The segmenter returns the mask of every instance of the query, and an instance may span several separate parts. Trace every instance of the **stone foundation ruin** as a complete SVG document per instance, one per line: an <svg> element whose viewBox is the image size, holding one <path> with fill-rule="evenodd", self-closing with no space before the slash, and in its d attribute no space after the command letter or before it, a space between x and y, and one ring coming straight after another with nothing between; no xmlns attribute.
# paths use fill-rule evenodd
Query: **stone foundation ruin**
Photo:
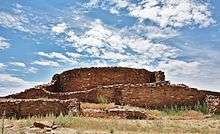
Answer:
<svg viewBox="0 0 220 134"><path fill-rule="evenodd" d="M75 99L77 103L78 102L99 103L100 98L104 98L107 102L112 103L119 105L128 105L138 107L154 109L160 109L166 107L176 106L183 107L181 106L191 107L195 106L196 103L201 102L206 102L207 95L211 95L220 98L220 93L214 92L204 91L191 88L182 84L176 85L170 84L170 82L165 80L164 72L160 71L151 72L144 69L139 69L116 67L104 67L100 68L87 68L75 69L63 72L63 73L54 75L52 79L51 83L34 87L35 88L28 89L23 92L15 94L2 97L3 100L0 101L0 112L6 111L6 113L11 109L7 109L8 105L15 105L11 102L18 102L21 106L25 105L24 110L22 111L17 110L17 116L34 115L39 113L35 112L29 113L21 113L24 111L28 111L28 105L30 105L31 109L35 110L35 103L43 103L50 106L47 110L53 113L61 113L55 110L60 105L66 104L65 107L59 108L64 113L68 110L69 106L69 100ZM218 104L216 108L215 112L220 112L220 105ZM74 102L74 106L79 104L75 103ZM52 99L55 103L52 104ZM37 100L41 98L44 100ZM80 108L77 109L80 111Z"/></svg>
<svg viewBox="0 0 220 134"><path fill-rule="evenodd" d="M79 107L80 105L77 99L62 100L54 99L1 99L0 102L0 116L5 115L3 116L10 117L15 117L19 118L31 116L45 116L50 114L57 115L61 114L66 114L72 110L73 111L79 111Z"/></svg>

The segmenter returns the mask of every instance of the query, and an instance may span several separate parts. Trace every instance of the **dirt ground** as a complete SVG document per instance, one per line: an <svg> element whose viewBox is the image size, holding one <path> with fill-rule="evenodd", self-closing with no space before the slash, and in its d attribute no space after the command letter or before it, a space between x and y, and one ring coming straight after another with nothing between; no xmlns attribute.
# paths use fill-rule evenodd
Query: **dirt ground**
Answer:
<svg viewBox="0 0 220 134"><path fill-rule="evenodd" d="M118 134L130 134L161 133L193 133L216 134L220 134L220 121L219 117L214 118L200 119L189 119L185 120L176 118L169 118L157 120L139 120L113 119L90 118L80 117L68 117L62 116L64 117L53 117L31 118L17 120L15 119L6 119L4 127L4 134L109 134L113 133ZM41 128L32 127L34 122L39 122L44 124L49 125L53 122L57 124L57 128L53 130L50 128L39 129Z"/></svg>

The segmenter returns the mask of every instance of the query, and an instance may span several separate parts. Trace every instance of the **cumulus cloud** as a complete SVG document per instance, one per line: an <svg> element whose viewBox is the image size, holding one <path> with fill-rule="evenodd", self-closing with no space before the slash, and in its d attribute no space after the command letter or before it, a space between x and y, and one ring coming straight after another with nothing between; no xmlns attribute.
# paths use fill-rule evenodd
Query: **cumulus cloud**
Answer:
<svg viewBox="0 0 220 134"><path fill-rule="evenodd" d="M63 33L67 28L67 27L66 23L61 23L59 24L58 24L52 27L52 32L58 33L56 34Z"/></svg>
<svg viewBox="0 0 220 134"><path fill-rule="evenodd" d="M161 70L165 71L167 79L172 81L172 83L183 83L188 85L192 87L197 87L195 88L206 90L219 91L219 86L220 75L220 71L218 68L219 65L217 64L213 64L212 62L208 61L201 60L195 61L189 61L173 60L169 60L171 61L164 62L160 62L159 66L155 69L157 70Z"/></svg>
<svg viewBox="0 0 220 134"><path fill-rule="evenodd" d="M34 85L38 85L39 84L43 82L36 82L30 81L26 81L18 77L14 76L10 74L0 74L0 96L8 95L9 94L16 93L25 89L33 87Z"/></svg>
<svg viewBox="0 0 220 134"><path fill-rule="evenodd" d="M158 43L154 43L150 40L140 36L136 35L129 35L129 30L124 29L122 30L106 26L99 20L94 21L96 22L91 22L91 24L87 26L87 30L80 35L72 31L67 32L67 41L72 43L72 47L74 47L78 53L86 52L87 55L91 58L97 58L105 60L110 60L115 61L117 65L119 62L130 61L136 61L142 65L146 65L159 59L164 60L171 58L175 58L177 55L178 49L164 44Z"/></svg>
<svg viewBox="0 0 220 134"><path fill-rule="evenodd" d="M206 27L214 23L214 21L211 17L211 12L207 4L204 4L197 1L197 2L193 0L167 0L163 1L159 0L144 0L137 6L130 9L130 15L136 17L140 19L148 19L153 21L157 23L162 27L172 26L175 27L181 27L194 24L198 25L202 27Z"/></svg>
<svg viewBox="0 0 220 134"><path fill-rule="evenodd" d="M158 69L165 70L169 75L170 76L174 76L176 77L180 75L190 75L191 77L196 74L198 74L200 63L195 61L189 62L177 60L170 60L166 62L160 62L159 66L158 64Z"/></svg>
<svg viewBox="0 0 220 134"><path fill-rule="evenodd" d="M98 0L100 1L93 1L93 0L90 2L94 4L86 4L87 6L94 7L100 7L111 12L113 11L117 13L119 9L120 10L127 10L129 16L132 16L137 18L141 21L145 20L149 20L153 22L158 24L161 27L181 27L193 25L198 25L201 27L206 27L214 23L216 23L215 22L212 17L210 6L208 2L203 2L195 0L144 0L134 3L128 1L118 0L108 0L104 1Z"/></svg>
<svg viewBox="0 0 220 134"><path fill-rule="evenodd" d="M168 60L172 58L176 58L179 54L179 50L176 48L166 44L160 43L156 43L149 39L147 34L144 36L138 33L153 31L154 27L149 28L145 29L140 26L135 25L134 27L121 29L109 26L104 24L101 20L97 19L95 21L88 18L86 22L81 27L80 34L77 30L71 29L65 30L64 38L76 52L71 52L61 53L53 52L49 53L43 52L38 52L38 55L60 62L59 59L70 61L68 59L80 62L82 66L84 62L88 62L92 65L98 66L98 64L118 65L119 66L130 65L134 63L138 68L142 67L146 68L151 64L160 60ZM162 37L163 35L167 35L173 31L169 29L165 29L158 33L159 29L151 36L156 36L156 34L161 34L156 37ZM168 36L176 36L175 31ZM95 63L97 60L97 64Z"/></svg>
<svg viewBox="0 0 220 134"><path fill-rule="evenodd" d="M10 62L11 65L19 67L24 67L22 68L26 67L26 64L22 62Z"/></svg>
<svg viewBox="0 0 220 134"><path fill-rule="evenodd" d="M37 60L32 63L33 64L40 65L41 66L45 66L58 67L59 65L59 63L54 61L44 60Z"/></svg>
<svg viewBox="0 0 220 134"><path fill-rule="evenodd" d="M11 46L10 43L8 43L7 39L1 36L0 37L0 50L3 50L10 47Z"/></svg>

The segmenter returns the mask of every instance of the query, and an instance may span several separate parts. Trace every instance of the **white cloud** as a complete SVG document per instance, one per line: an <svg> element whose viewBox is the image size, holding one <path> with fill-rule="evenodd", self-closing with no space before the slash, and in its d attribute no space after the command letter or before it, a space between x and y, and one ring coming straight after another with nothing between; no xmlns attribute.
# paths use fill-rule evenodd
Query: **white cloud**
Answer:
<svg viewBox="0 0 220 134"><path fill-rule="evenodd" d="M31 67L27 69L28 71L28 72L36 74L34 73L37 73L38 70L40 70L34 67Z"/></svg>
<svg viewBox="0 0 220 134"><path fill-rule="evenodd" d="M26 67L26 64L21 62L10 62L11 65L19 67Z"/></svg>
<svg viewBox="0 0 220 134"><path fill-rule="evenodd" d="M52 27L52 32L58 33L56 34L63 33L67 28L67 27L66 23L61 23L59 24L58 24Z"/></svg>
<svg viewBox="0 0 220 134"><path fill-rule="evenodd" d="M131 32L133 32L137 34L142 33L146 34L144 35L146 36L150 39L162 38L163 39L171 38L175 37L179 35L179 32L176 30L172 28L163 28L156 26L147 26L141 23L139 24L137 24L129 28Z"/></svg>
<svg viewBox="0 0 220 134"><path fill-rule="evenodd" d="M44 34L49 32L51 31L47 23L50 22L50 23L54 23L52 18L42 12L36 11L33 12L33 10L36 10L31 7L28 7L17 4L16 5L14 4L15 5L11 7L10 10L4 10L0 11L0 26L1 26L8 29L14 30L14 32L25 32L29 34L28 38L33 37L32 35L38 33ZM36 40L36 35L35 38Z"/></svg>
<svg viewBox="0 0 220 134"><path fill-rule="evenodd" d="M55 52L48 53L44 52L38 52L38 55L49 58L50 59L59 59L56 61L60 62L69 63L75 63L75 61L74 61L70 58L61 53Z"/></svg>
<svg viewBox="0 0 220 134"><path fill-rule="evenodd" d="M70 52L66 52L66 56L67 55L73 58L80 58L81 56L81 54L77 53Z"/></svg>
<svg viewBox="0 0 220 134"><path fill-rule="evenodd" d="M26 81L18 77L13 76L10 74L0 74L0 96L2 96L10 94L16 93L20 91L24 91L22 90L33 87L35 85L41 84L43 82L36 82L30 81Z"/></svg>
<svg viewBox="0 0 220 134"><path fill-rule="evenodd" d="M148 19L157 23L162 27L172 26L175 27L181 27L189 25L194 25L194 24L198 25L202 27L206 27L214 23L214 21L211 17L211 11L209 10L209 6L206 4L201 3L197 1L191 0L163 0L165 1L157 0L145 0L136 7L130 9L130 15L136 17L140 19Z"/></svg>
<svg viewBox="0 0 220 134"><path fill-rule="evenodd" d="M104 9L105 10L109 10L109 12L113 13L117 10L116 14L119 10L126 10L128 11L128 15L138 18L140 21L144 20L148 20L152 21L156 23L161 27L169 27L167 26L176 27L181 27L193 25L198 25L201 27L206 27L214 23L216 23L215 22L212 17L211 11L210 10L210 6L208 2L202 2L194 0L142 0L136 3L132 3L131 1L115 0L107 0L103 1L101 0L99 0L93 1L93 4L87 4L87 7L100 7Z"/></svg>
<svg viewBox="0 0 220 134"><path fill-rule="evenodd" d="M0 69L2 69L6 67L6 65L2 63L0 63Z"/></svg>
<svg viewBox="0 0 220 134"><path fill-rule="evenodd" d="M10 43L8 43L7 39L3 38L5 37L0 36L0 50L3 50L10 47L11 46Z"/></svg>
<svg viewBox="0 0 220 134"><path fill-rule="evenodd" d="M110 9L110 13L113 14L119 14L119 11L115 8L114 7Z"/></svg>
<svg viewBox="0 0 220 134"><path fill-rule="evenodd" d="M186 61L175 60L171 60L167 62L161 62L157 68L154 69L158 70L162 70L165 71L166 75L166 79L171 81L173 83L183 83L196 88L205 90L220 91L219 86L220 75L220 71L218 68L219 65L218 64L214 64L208 60L208 61L201 60L195 61L186 62Z"/></svg>
<svg viewBox="0 0 220 134"><path fill-rule="evenodd" d="M37 60L32 63L33 64L40 65L41 66L45 66L58 67L59 65L59 63L53 61L45 60L39 60L41 61Z"/></svg>
<svg viewBox="0 0 220 134"><path fill-rule="evenodd" d="M87 6L96 6L98 4L99 0L90 0L88 4L87 2Z"/></svg>
<svg viewBox="0 0 220 134"><path fill-rule="evenodd" d="M178 60L170 60L166 62L160 62L159 66L158 64L158 69L159 69L163 70L169 74L169 76L173 76L178 77L180 75L190 75L191 77L196 74L198 73L199 69L199 67L200 63L195 61L191 62L187 62Z"/></svg>
<svg viewBox="0 0 220 134"><path fill-rule="evenodd" d="M0 10L0 25L7 28L11 28L25 32L29 32L29 30L25 28L24 23L25 22L29 21L26 19L28 18L25 18L21 15L11 14L13 13L1 12Z"/></svg>
<svg viewBox="0 0 220 134"><path fill-rule="evenodd" d="M86 52L90 58L97 58L105 60L112 60L118 62L123 62L126 60L132 61L136 61L142 65L150 64L159 58L164 60L177 57L178 53L177 49L164 44L158 43L154 43L150 40L136 34L134 35L130 34L129 29L123 29L121 30L104 25L100 20L96 20L89 25L86 25L85 32L78 36L74 31L67 32L67 41L70 42L75 49L79 53ZM130 48L130 51L125 50Z"/></svg>

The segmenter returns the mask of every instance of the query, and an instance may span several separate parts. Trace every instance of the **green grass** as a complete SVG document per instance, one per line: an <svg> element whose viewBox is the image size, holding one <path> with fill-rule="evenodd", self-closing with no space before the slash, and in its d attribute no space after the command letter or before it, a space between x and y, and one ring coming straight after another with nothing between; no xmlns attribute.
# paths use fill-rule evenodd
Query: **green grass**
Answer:
<svg viewBox="0 0 220 134"><path fill-rule="evenodd" d="M106 98L102 96L98 96L97 99L98 103L105 104L109 103L108 100L107 98L106 100Z"/></svg>
<svg viewBox="0 0 220 134"><path fill-rule="evenodd" d="M201 112L205 114L209 113L208 112L208 107L206 103L205 102L201 102L199 100L195 106L194 105L194 110L197 111Z"/></svg>
<svg viewBox="0 0 220 134"><path fill-rule="evenodd" d="M205 102L201 102L199 101L193 106L195 107L191 107L183 106L179 107L176 105L170 107L166 107L166 106L161 110L164 111L166 114L171 115L180 115L184 112L187 111L192 110L200 112L204 114L207 114L208 112L208 107L206 103Z"/></svg>

